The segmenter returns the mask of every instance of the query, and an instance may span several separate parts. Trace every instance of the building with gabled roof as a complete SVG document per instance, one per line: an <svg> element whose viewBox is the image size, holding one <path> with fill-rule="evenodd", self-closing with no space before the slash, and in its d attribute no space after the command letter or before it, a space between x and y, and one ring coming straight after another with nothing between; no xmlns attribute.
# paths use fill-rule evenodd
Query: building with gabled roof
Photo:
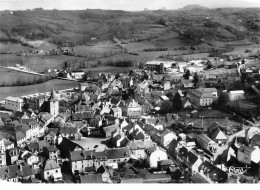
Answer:
<svg viewBox="0 0 260 190"><path fill-rule="evenodd" d="M44 166L41 171L41 172L43 179L48 180L52 180L53 178L54 182L61 181L62 179L61 167L53 160L47 160L44 165Z"/></svg>
<svg viewBox="0 0 260 190"><path fill-rule="evenodd" d="M189 96L190 102L196 105L197 106L205 107L206 106L211 106L213 102L213 101L217 99L217 89L215 88L200 88L198 89L192 90L189 92Z"/></svg>

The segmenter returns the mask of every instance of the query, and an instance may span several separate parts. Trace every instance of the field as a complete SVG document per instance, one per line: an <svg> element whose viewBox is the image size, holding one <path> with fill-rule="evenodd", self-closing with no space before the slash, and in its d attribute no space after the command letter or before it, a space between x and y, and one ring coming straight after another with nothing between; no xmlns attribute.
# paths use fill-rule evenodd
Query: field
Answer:
<svg viewBox="0 0 260 190"><path fill-rule="evenodd" d="M0 100L5 100L3 99L9 96L22 96L35 93L39 93L51 91L51 90L53 87L57 90L73 88L77 87L77 82L62 80L52 80L45 83L40 84L36 85L23 86L15 87L0 87Z"/></svg>
<svg viewBox="0 0 260 190"><path fill-rule="evenodd" d="M104 45L86 46L77 46L73 47L73 51L78 54L85 56L92 56L96 57L107 56L117 54L122 52L122 51L119 47L114 44L110 44L112 45Z"/></svg>
<svg viewBox="0 0 260 190"><path fill-rule="evenodd" d="M12 85L18 81L18 80L21 81L26 82L30 81L34 81L44 77L39 76L25 73L8 69L4 68L0 68L0 85Z"/></svg>

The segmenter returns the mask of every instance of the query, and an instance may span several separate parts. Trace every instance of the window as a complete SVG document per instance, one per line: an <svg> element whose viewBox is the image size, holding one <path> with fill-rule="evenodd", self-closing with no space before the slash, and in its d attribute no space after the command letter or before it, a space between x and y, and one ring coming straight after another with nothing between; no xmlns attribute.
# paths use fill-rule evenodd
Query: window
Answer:
<svg viewBox="0 0 260 190"><path fill-rule="evenodd" d="M49 172L47 172L47 175L49 175Z"/></svg>
<svg viewBox="0 0 260 190"><path fill-rule="evenodd" d="M116 162L116 160L113 160L113 162Z"/></svg>
<svg viewBox="0 0 260 190"><path fill-rule="evenodd" d="M56 170L56 173L58 173L58 170Z"/></svg>

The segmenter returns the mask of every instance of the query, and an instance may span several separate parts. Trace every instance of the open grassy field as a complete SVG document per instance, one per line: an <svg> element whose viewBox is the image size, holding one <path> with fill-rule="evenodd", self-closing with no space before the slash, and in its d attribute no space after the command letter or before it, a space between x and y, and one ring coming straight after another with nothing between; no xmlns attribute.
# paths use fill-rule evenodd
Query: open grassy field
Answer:
<svg viewBox="0 0 260 190"><path fill-rule="evenodd" d="M15 54L1 54L0 57L0 66L15 66L17 64L23 65L22 57L18 54L19 55Z"/></svg>
<svg viewBox="0 0 260 190"><path fill-rule="evenodd" d="M0 68L0 86L5 85L11 85L15 84L18 80L21 81L26 82L31 81L35 81L41 78L45 78L44 77L30 74L17 71L4 68Z"/></svg>
<svg viewBox="0 0 260 190"><path fill-rule="evenodd" d="M52 80L45 83L34 85L25 86L15 87L0 87L0 100L4 100L7 96L22 96L35 93L39 93L51 91L51 90L53 87L57 90L59 90L73 88L77 87L77 82L72 81L60 80Z"/></svg>
<svg viewBox="0 0 260 190"><path fill-rule="evenodd" d="M90 55L99 57L102 56L114 55L114 54L122 52L122 51L119 47L114 44L110 44L112 45L104 45L86 46L77 46L73 47L73 51L78 54L85 56L89 56Z"/></svg>

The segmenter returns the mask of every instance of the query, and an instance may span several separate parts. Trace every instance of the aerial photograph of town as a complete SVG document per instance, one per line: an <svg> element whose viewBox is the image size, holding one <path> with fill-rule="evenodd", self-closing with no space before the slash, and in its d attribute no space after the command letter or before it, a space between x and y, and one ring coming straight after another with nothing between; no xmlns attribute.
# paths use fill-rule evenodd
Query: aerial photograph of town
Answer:
<svg viewBox="0 0 260 190"><path fill-rule="evenodd" d="M165 184L260 184L260 1L256 0L73 0L0 0L0 182L7 184L91 184L138 184L142 183Z"/></svg>

